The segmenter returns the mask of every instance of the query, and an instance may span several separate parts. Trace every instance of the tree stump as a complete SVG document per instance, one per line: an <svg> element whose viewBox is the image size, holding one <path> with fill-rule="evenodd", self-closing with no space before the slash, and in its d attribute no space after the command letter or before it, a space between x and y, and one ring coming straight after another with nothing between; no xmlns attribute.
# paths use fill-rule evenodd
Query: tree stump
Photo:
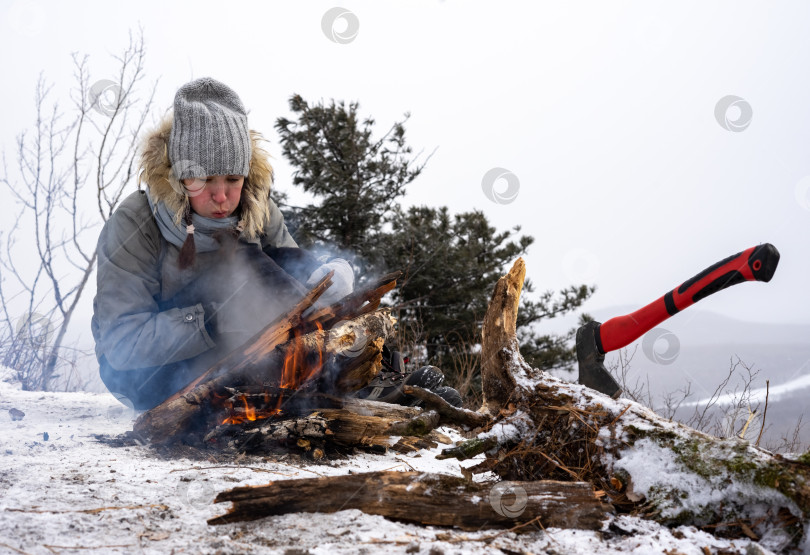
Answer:
<svg viewBox="0 0 810 555"><path fill-rule="evenodd" d="M767 535L780 547L807 546L810 523L810 452L792 461L738 439L719 439L663 418L639 404L626 399L616 400L578 384L566 382L530 367L520 355L515 334L516 308L525 271L522 259L498 283L484 323L482 352L485 402L480 411L495 417L488 430L446 453L463 459L486 450L487 458L476 470L490 470L507 480L551 479L585 481L606 492L609 500L620 510L636 513L668 525L686 524L755 538Z"/></svg>

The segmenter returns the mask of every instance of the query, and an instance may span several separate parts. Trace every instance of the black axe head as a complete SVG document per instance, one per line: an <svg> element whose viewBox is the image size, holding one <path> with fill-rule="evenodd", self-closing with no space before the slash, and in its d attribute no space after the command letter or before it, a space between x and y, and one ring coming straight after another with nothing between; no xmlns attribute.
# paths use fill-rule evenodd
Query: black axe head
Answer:
<svg viewBox="0 0 810 555"><path fill-rule="evenodd" d="M597 343L600 323L595 321L590 321L579 328L576 335L576 348L579 370L579 383L614 398L618 398L622 391L621 387L605 367L604 362L605 355L600 350Z"/></svg>

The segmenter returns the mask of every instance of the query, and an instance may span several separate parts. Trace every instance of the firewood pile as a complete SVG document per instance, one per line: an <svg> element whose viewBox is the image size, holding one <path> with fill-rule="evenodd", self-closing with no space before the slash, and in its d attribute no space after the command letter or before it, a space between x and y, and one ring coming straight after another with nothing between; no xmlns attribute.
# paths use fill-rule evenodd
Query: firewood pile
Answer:
<svg viewBox="0 0 810 555"><path fill-rule="evenodd" d="M329 448L363 447L380 450L390 447L407 450L448 440L438 433L426 438L391 440L385 432L392 422L415 416L419 409L353 399L351 394L367 385L380 371L384 341L392 334L395 322L388 309L379 309L381 298L396 285L397 274L389 274L333 306L317 308L316 301L331 283L329 275L314 287L296 306L263 329L241 347L217 363L198 379L156 407L146 412L136 421L133 432L137 437L154 445L182 443L234 453L268 453L281 446L296 448L316 459L322 458Z"/></svg>

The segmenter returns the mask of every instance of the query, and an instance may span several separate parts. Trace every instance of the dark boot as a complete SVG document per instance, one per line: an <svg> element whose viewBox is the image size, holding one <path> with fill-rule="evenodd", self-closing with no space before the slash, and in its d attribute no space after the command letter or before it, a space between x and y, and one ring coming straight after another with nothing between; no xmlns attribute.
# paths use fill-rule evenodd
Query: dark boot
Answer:
<svg viewBox="0 0 810 555"><path fill-rule="evenodd" d="M400 353L391 350L383 346L383 366L380 372L367 386L356 393L355 397L390 403L394 403L409 406L417 406L421 401L409 395L405 395L402 389L404 385L420 387L432 391L454 406L460 407L462 403L460 394L454 389L443 385L445 378L441 370L434 366L424 366L413 372L408 372Z"/></svg>
<svg viewBox="0 0 810 555"><path fill-rule="evenodd" d="M458 408L462 407L463 402L460 393L456 390L448 386L442 386L432 391L451 405Z"/></svg>
<svg viewBox="0 0 810 555"><path fill-rule="evenodd" d="M382 367L378 375L374 377L368 385L353 395L358 398L390 403L405 404L406 397L402 391L407 375L405 371L403 358L399 352L391 351L387 346L383 346L382 357Z"/></svg>

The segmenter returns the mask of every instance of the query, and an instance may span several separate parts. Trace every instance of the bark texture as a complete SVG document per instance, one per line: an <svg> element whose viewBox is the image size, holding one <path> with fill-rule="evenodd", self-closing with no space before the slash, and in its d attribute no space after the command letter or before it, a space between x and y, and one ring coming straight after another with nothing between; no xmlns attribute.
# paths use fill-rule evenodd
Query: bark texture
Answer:
<svg viewBox="0 0 810 555"><path fill-rule="evenodd" d="M232 508L225 514L208 520L208 524L222 524L296 512L314 512L329 513L347 509L355 509L393 519L427 525L448 526L474 530L493 527L508 527L535 519L545 526L596 530L600 528L610 509L595 494L590 484L548 481L502 484L477 483L447 475L384 471L334 477L277 481L265 486L236 488L218 495L214 502L233 502Z"/></svg>

